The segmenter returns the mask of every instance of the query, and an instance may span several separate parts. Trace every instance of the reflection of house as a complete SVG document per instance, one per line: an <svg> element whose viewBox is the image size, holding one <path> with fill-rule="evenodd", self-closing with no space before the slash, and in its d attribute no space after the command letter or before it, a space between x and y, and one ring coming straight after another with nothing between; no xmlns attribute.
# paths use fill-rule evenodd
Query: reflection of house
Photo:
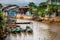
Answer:
<svg viewBox="0 0 60 40"><path fill-rule="evenodd" d="M60 0L48 0L48 4L58 5L56 6L58 6L58 10L56 11L59 11L55 14L58 16L60 16Z"/></svg>

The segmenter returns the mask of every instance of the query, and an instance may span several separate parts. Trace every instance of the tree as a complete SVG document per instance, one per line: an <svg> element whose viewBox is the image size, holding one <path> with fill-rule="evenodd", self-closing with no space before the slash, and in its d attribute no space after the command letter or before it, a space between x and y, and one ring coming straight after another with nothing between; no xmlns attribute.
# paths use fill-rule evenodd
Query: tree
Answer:
<svg viewBox="0 0 60 40"><path fill-rule="evenodd" d="M56 5L48 5L46 10L46 14L50 15L49 16L49 17L53 14L57 12L58 6Z"/></svg>
<svg viewBox="0 0 60 40"><path fill-rule="evenodd" d="M3 13L1 9L0 11L0 29L3 25ZM0 9L1 8L3 7L1 3L0 5Z"/></svg>
<svg viewBox="0 0 60 40"><path fill-rule="evenodd" d="M52 6L48 5L45 11L47 13L45 14L51 16L52 12Z"/></svg>
<svg viewBox="0 0 60 40"><path fill-rule="evenodd" d="M47 8L47 2L43 2L39 4L39 7L45 9Z"/></svg>
<svg viewBox="0 0 60 40"><path fill-rule="evenodd" d="M36 6L32 1L30 4L29 2L29 8L30 8L32 13L35 15L45 17L43 16L47 15L51 16L52 14L58 12L56 10L58 9L57 5L49 5L48 2L43 2L38 5L40 6Z"/></svg>
<svg viewBox="0 0 60 40"><path fill-rule="evenodd" d="M27 5L31 8L36 7L35 3L31 2Z"/></svg>
<svg viewBox="0 0 60 40"><path fill-rule="evenodd" d="M39 4L38 8L38 12L39 16L45 16L45 10L47 7L47 2L43 2Z"/></svg>
<svg viewBox="0 0 60 40"><path fill-rule="evenodd" d="M4 40L2 39L1 39L3 35L2 30L3 27L5 23L4 20L3 14L2 10L0 10L0 40ZM3 7L1 3L0 5L0 9L3 9L1 8Z"/></svg>
<svg viewBox="0 0 60 40"><path fill-rule="evenodd" d="M41 2L43 3L40 3L38 7L38 11L40 12L37 13L41 15L39 16L49 15L49 18L54 12L55 14L57 9L58 9L57 5L50 5L46 2Z"/></svg>
<svg viewBox="0 0 60 40"><path fill-rule="evenodd" d="M33 14L33 10L38 7L34 4L36 3L31 2L28 4L30 12Z"/></svg>
<svg viewBox="0 0 60 40"><path fill-rule="evenodd" d="M55 14L56 12L56 16L58 16L58 6L56 5L51 6L54 7L52 9Z"/></svg>
<svg viewBox="0 0 60 40"><path fill-rule="evenodd" d="M0 10L3 6L2 3L1 5L0 3Z"/></svg>
<svg viewBox="0 0 60 40"><path fill-rule="evenodd" d="M1 29L4 24L4 21L3 12L0 11L0 27Z"/></svg>
<svg viewBox="0 0 60 40"><path fill-rule="evenodd" d="M0 11L0 40L4 40L2 39L1 39L4 34L3 35L3 30L2 30L5 23L3 16L3 12Z"/></svg>

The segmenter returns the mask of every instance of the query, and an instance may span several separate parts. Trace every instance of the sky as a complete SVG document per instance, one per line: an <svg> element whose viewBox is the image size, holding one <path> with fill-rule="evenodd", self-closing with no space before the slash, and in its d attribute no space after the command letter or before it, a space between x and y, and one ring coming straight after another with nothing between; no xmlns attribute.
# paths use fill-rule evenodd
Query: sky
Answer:
<svg viewBox="0 0 60 40"><path fill-rule="evenodd" d="M0 0L0 3L4 4L2 5L7 4L13 4L22 5L26 5L30 2L35 2L33 3L38 4L42 2L45 2L47 0Z"/></svg>

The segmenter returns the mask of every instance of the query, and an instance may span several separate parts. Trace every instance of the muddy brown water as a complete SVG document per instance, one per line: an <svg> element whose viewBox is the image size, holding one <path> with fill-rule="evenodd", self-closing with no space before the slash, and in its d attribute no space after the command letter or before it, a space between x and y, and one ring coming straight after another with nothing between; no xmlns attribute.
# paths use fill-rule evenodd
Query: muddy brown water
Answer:
<svg viewBox="0 0 60 40"><path fill-rule="evenodd" d="M51 24L47 24L39 22L31 21L33 23L29 25L33 27L31 27L33 30L33 34L27 34L29 33L24 34L26 33L16 34L11 34L7 36L5 40L60 40L60 25ZM23 24L25 25L21 24L23 25L19 24L17 25L24 26L21 28L23 28L27 25ZM24 19L24 21L25 21L25 20Z"/></svg>

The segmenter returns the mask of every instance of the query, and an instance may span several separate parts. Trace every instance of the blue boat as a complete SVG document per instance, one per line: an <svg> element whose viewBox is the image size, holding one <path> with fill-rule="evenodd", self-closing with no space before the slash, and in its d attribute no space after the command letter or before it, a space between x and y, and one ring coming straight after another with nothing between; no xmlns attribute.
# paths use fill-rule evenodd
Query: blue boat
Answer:
<svg viewBox="0 0 60 40"><path fill-rule="evenodd" d="M16 31L18 34L21 30L21 28L19 27L18 28L17 26Z"/></svg>
<svg viewBox="0 0 60 40"><path fill-rule="evenodd" d="M11 29L11 33L15 33L15 31L12 27Z"/></svg>

